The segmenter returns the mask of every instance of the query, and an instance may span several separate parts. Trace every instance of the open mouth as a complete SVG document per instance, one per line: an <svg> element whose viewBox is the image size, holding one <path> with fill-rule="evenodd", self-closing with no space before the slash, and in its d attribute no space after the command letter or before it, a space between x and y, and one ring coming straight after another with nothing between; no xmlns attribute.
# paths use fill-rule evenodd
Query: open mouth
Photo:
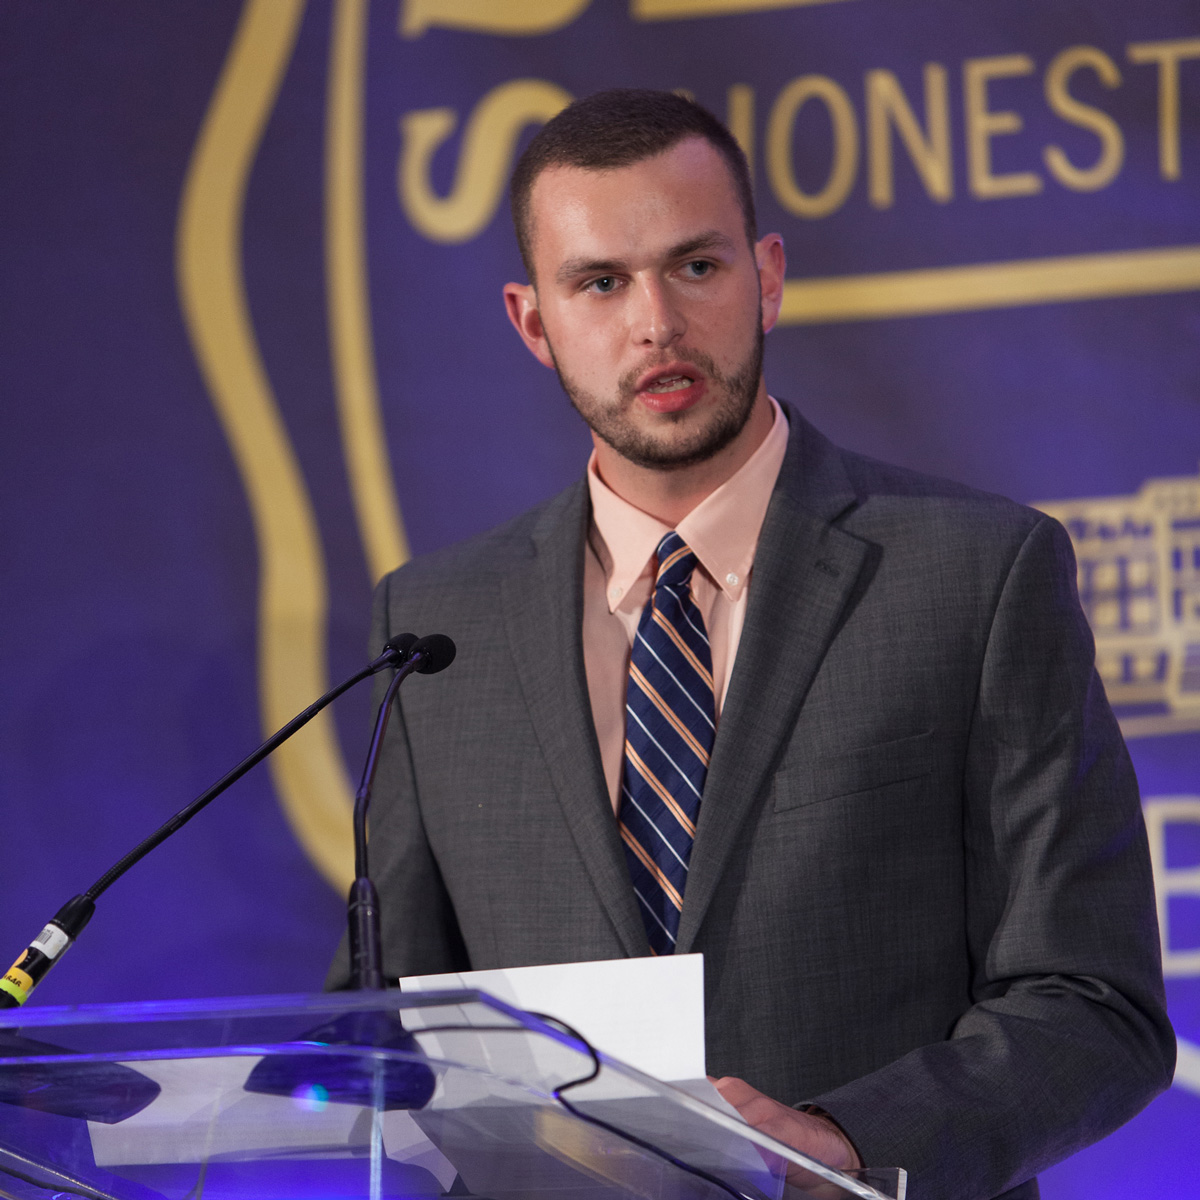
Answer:
<svg viewBox="0 0 1200 1200"><path fill-rule="evenodd" d="M691 376L680 374L669 374L671 375L660 376L642 390L654 394L665 394L680 391L692 385L695 381Z"/></svg>
<svg viewBox="0 0 1200 1200"><path fill-rule="evenodd" d="M699 403L705 392L706 384L703 372L682 359L663 364L646 372L637 380L635 391L640 403L651 411L665 415L683 412Z"/></svg>

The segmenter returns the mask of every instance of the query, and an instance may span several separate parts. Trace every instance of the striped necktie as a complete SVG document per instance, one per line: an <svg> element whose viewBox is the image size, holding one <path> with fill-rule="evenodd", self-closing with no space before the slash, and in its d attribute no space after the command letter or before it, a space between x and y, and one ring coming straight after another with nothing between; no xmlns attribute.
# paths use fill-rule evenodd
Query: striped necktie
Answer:
<svg viewBox="0 0 1200 1200"><path fill-rule="evenodd" d="M627 694L625 755L619 825L635 893L654 954L673 953L698 813L715 730L715 714L710 647L704 621L691 596L691 577L698 559L673 530L658 545L655 589L641 616L631 655Z"/></svg>

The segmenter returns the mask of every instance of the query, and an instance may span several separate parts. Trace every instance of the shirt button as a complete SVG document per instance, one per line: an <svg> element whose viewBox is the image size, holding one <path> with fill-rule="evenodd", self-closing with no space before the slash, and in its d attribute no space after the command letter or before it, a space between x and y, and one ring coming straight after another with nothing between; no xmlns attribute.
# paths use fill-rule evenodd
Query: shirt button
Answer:
<svg viewBox="0 0 1200 1200"><path fill-rule="evenodd" d="M728 585L735 588L739 582L739 576L735 573L731 572L726 575L725 580Z"/></svg>

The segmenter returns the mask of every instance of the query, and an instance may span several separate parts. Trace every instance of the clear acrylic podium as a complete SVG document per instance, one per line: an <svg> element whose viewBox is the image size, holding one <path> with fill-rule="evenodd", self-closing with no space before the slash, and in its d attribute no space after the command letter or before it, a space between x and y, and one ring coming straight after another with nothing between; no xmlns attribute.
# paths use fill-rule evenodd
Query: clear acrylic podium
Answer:
<svg viewBox="0 0 1200 1200"><path fill-rule="evenodd" d="M553 1019L519 1011L479 991L412 993L386 992L10 1010L0 1036L0 1197L29 1200L351 1200L453 1196L486 1200L617 1200L825 1199L904 1200L904 1171L884 1168L845 1175L801 1155L678 1087L666 1085L592 1050Z"/></svg>

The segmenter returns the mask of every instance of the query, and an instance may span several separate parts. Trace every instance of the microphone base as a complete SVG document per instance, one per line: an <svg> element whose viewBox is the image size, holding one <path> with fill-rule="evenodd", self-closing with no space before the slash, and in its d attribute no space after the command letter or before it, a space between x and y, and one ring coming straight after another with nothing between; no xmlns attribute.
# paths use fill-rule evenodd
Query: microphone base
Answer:
<svg viewBox="0 0 1200 1200"><path fill-rule="evenodd" d="M244 1085L247 1092L280 1096L318 1096L330 1102L376 1108L383 1111L421 1109L430 1101L436 1086L436 1074L426 1062L414 1059L388 1059L357 1055L297 1052L271 1055L258 1062ZM393 1050L413 1055L423 1055L419 1045L397 1017L385 1012L346 1013L301 1035L298 1041L320 1047L347 1045Z"/></svg>

